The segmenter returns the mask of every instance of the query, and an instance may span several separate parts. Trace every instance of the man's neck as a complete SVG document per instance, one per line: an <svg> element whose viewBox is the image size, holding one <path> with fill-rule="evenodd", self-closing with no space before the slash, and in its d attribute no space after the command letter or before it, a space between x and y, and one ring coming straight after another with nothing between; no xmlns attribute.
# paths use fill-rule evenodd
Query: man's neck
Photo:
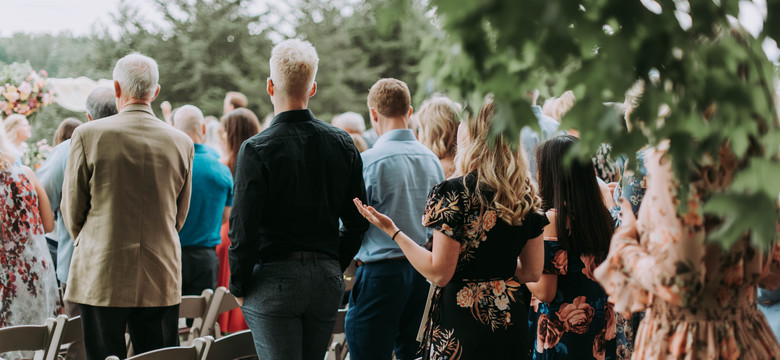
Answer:
<svg viewBox="0 0 780 360"><path fill-rule="evenodd" d="M381 128L382 132L380 136L393 130L408 129L408 119L405 117L399 117L397 118L385 118L380 120L382 124Z"/></svg>
<svg viewBox="0 0 780 360"><path fill-rule="evenodd" d="M118 111L121 111L126 107L130 105L140 105L151 106L151 101L144 99L129 98L123 99L124 98L121 98L117 99L117 107Z"/></svg>
<svg viewBox="0 0 780 360"><path fill-rule="evenodd" d="M308 99L304 100L292 101L280 101L278 104L274 102L274 114L277 115L282 112L294 110L303 110L308 108Z"/></svg>

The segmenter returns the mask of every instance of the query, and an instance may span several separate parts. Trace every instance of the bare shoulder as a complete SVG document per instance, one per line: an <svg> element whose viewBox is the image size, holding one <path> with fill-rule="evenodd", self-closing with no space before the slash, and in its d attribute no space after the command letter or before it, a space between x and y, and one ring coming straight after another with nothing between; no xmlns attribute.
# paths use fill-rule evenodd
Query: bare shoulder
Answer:
<svg viewBox="0 0 780 360"><path fill-rule="evenodd" d="M550 223L545 226L543 233L545 240L549 240L556 241L557 239L556 222L557 216L557 212L555 209L551 209L546 212L546 215Z"/></svg>

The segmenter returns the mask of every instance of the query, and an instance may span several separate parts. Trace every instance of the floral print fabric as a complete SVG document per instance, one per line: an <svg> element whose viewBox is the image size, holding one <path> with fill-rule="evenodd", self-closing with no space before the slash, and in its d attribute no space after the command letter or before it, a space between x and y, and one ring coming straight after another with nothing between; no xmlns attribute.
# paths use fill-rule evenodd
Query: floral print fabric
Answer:
<svg viewBox="0 0 780 360"><path fill-rule="evenodd" d="M2 227L2 247L0 251L0 327L19 325L44 324L47 318L58 316L60 308L60 300L52 260L46 242L39 212L37 194L21 167L11 166L5 170L0 170L0 223ZM1 355L7 359L16 359L24 357L31 357L31 354L10 353Z"/></svg>
<svg viewBox="0 0 780 360"><path fill-rule="evenodd" d="M701 209L702 190L725 188L732 177L737 164L722 153L718 169L711 172L706 185L692 183L686 214L678 214L675 198L677 185L672 177L668 159L664 159L663 150L653 150L646 155L647 188L637 222L638 238L621 237L618 232L612 240L609 256L594 272L615 305L615 310L624 313L647 310L638 330L633 355L635 359L772 359L780 355L780 346L771 331L765 317L757 310L756 291L758 285L774 288L780 285L780 243L768 254L752 247L747 239L739 239L731 249L725 250L717 244L705 242L704 218Z"/></svg>
<svg viewBox="0 0 780 360"><path fill-rule="evenodd" d="M616 320L613 305L607 302L607 295L592 275L597 263L593 256L569 254L558 241L550 239L544 241L545 253L544 273L558 275L556 295L550 303L542 303L533 296L529 316L531 334L536 334L532 338L534 359L615 359L616 349Z"/></svg>
<svg viewBox="0 0 780 360"><path fill-rule="evenodd" d="M474 194L477 178L472 174L467 176L447 180L435 187L429 195L423 218L423 225L443 233L461 243L458 265L451 281L443 288L435 287L433 293L422 342L424 359L526 359L530 357L527 323L528 306L522 299L521 284L514 279L517 258L528 240L540 236L544 226L549 223L543 214L531 213L524 219L522 226L512 226L501 220L492 206L483 207ZM492 194L485 194L488 199Z"/></svg>

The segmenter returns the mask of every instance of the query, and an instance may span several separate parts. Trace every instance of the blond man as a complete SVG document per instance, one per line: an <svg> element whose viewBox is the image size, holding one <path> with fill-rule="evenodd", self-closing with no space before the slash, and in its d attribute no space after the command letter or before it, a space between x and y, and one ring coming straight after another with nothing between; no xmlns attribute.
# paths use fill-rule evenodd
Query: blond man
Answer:
<svg viewBox="0 0 780 360"><path fill-rule="evenodd" d="M346 333L351 360L374 359L415 359L420 345L416 339L429 287L425 279L411 265L393 239L373 224L366 233L363 243L356 257L358 267L354 286L350 296L346 322ZM368 104L372 126L379 136L373 148L362 153L364 179L367 189L367 204L394 219L400 230L423 243L432 235L420 222L429 191L445 178L438 158L433 152L418 142L413 131L409 129L409 118L412 112L410 91L404 82L394 79L381 79L371 87L368 97Z"/></svg>
<svg viewBox="0 0 780 360"><path fill-rule="evenodd" d="M266 86L276 113L271 127L244 142L237 156L233 207L230 218L230 290L239 300L245 318L252 332L259 359L321 360L325 354L344 290L342 273L359 247L368 225L352 204L352 198L365 199L361 158L348 133L314 118L308 107L308 99L316 93L317 52L310 43L297 40L287 40L273 47L270 62L271 73ZM344 226L339 231L339 218Z"/></svg>

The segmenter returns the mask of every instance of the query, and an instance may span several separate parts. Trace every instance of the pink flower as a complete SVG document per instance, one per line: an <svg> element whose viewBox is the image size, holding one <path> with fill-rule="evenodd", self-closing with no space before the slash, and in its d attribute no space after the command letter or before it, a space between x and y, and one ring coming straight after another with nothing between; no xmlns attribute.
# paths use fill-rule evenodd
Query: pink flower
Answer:
<svg viewBox="0 0 780 360"><path fill-rule="evenodd" d="M541 354L546 349L554 348L559 342L563 334L562 324L556 320L552 320L545 314L541 314L538 319L537 331L536 352Z"/></svg>
<svg viewBox="0 0 780 360"><path fill-rule="evenodd" d="M497 217L496 212L492 210L488 210L484 215L483 220L483 225L485 232L489 231L495 226Z"/></svg>
<svg viewBox="0 0 780 360"><path fill-rule="evenodd" d="M46 70L40 70L40 72L39 72L41 76L48 77L48 74Z"/></svg>
<svg viewBox="0 0 780 360"><path fill-rule="evenodd" d="M613 304L608 302L604 309L606 325L605 328L605 333L604 338L608 341L614 339L616 336L616 318Z"/></svg>
<svg viewBox="0 0 780 360"><path fill-rule="evenodd" d="M457 294L457 303L460 307L469 308L474 304L474 294L470 287L466 286L460 290Z"/></svg>
<svg viewBox="0 0 780 360"><path fill-rule="evenodd" d="M579 296L570 304L564 303L556 314L560 320L564 325L565 330L579 334L583 334L587 331L595 313L595 310L590 305L586 303L586 296Z"/></svg>
<svg viewBox="0 0 780 360"><path fill-rule="evenodd" d="M593 272L597 266L595 262L595 257L592 255L581 255L580 258L584 265L582 272L587 278L593 281L597 281L593 275Z"/></svg>
<svg viewBox="0 0 780 360"><path fill-rule="evenodd" d="M560 275L566 275L567 271L568 261L568 256L566 250L558 250L555 255L553 260L553 264L558 270Z"/></svg>
<svg viewBox="0 0 780 360"><path fill-rule="evenodd" d="M592 349L592 354L595 359L600 360L605 360L605 350L606 346L605 337L605 333L606 332L602 331L595 337Z"/></svg>

